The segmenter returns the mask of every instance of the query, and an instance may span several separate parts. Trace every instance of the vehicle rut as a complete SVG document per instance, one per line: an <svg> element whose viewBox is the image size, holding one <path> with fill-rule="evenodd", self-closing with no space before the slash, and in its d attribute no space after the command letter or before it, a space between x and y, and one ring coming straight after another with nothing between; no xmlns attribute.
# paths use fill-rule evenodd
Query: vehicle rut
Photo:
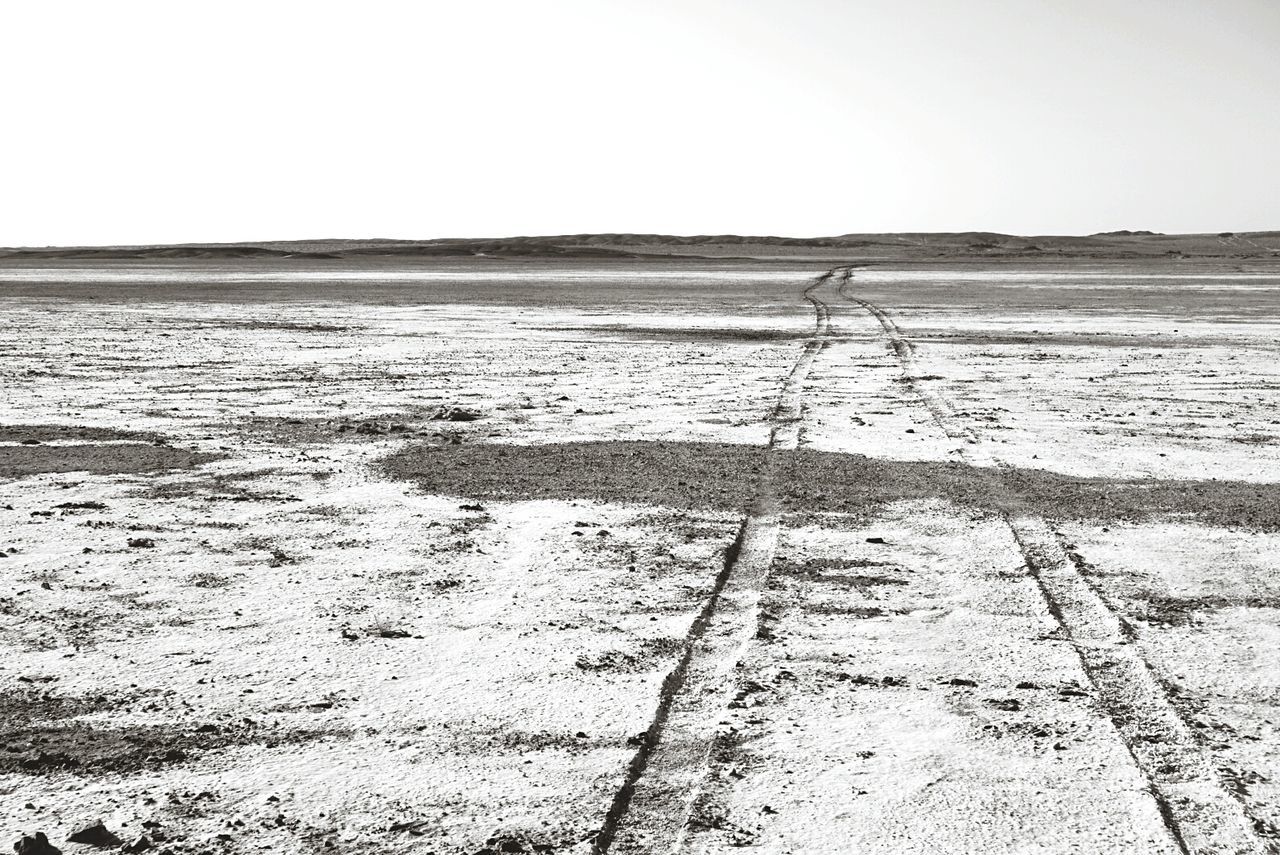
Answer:
<svg viewBox="0 0 1280 855"><path fill-rule="evenodd" d="M779 510L774 483L777 454L767 454L749 511L725 557L711 591L687 632L678 665L664 678L656 710L593 841L592 853L650 853L678 849L694 798L705 773L717 733L715 721L728 702L734 686L732 668L756 630L760 596L774 558L779 534ZM803 387L815 360L831 340L830 307L815 293L832 282L843 268L834 268L813 279L801 293L814 309L814 331L783 380L775 403L769 414L770 432L766 448L771 452L792 451L798 446L801 424Z"/></svg>
<svg viewBox="0 0 1280 855"><path fill-rule="evenodd" d="M1258 836L1255 822L1242 801L1224 784L1201 740L1172 704L1151 667L1129 637L1123 623L1087 581L1046 521L1038 517L1006 515L1005 519L1049 611L1074 648L1101 705L1144 778L1174 844L1185 854L1245 855L1249 853L1277 853L1276 847ZM952 439L964 441L957 453L972 465L1000 470L1003 466L969 428L954 424L955 410L948 401L922 381L915 365L915 348L885 309L850 293L853 271L847 270L838 291L846 301L863 307L878 321L900 363L906 385L927 407L940 428Z"/></svg>

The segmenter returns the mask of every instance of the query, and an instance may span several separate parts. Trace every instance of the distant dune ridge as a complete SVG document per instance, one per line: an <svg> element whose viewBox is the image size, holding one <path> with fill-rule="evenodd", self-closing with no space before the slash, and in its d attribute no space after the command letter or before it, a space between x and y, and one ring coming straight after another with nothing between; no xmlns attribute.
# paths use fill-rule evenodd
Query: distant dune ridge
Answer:
<svg viewBox="0 0 1280 855"><path fill-rule="evenodd" d="M861 255L889 258L984 257L1071 258L1201 258L1280 257L1280 231L1170 235L1141 230L1120 230L1084 236L1020 236L989 232L850 234L827 237L802 238L727 235L591 234L494 238L412 240L376 239L340 239L129 246L0 248L0 261L49 260L315 259L483 257L620 258L662 255L723 257L803 254L807 251L850 251Z"/></svg>

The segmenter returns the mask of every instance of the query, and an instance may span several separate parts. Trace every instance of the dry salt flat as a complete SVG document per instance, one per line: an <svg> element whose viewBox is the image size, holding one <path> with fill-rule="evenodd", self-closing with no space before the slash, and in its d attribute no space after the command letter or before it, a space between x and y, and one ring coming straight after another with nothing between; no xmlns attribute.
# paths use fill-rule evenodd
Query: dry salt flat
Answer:
<svg viewBox="0 0 1280 855"><path fill-rule="evenodd" d="M783 263L550 263L282 273L249 265L0 270L6 337L0 345L0 684L0 814L12 837L43 830L64 851L91 851L66 837L98 820L121 841L176 853L576 851L949 852L1265 852L1277 842L1277 584L1280 278L1263 272L1148 264L1034 270Z"/></svg>

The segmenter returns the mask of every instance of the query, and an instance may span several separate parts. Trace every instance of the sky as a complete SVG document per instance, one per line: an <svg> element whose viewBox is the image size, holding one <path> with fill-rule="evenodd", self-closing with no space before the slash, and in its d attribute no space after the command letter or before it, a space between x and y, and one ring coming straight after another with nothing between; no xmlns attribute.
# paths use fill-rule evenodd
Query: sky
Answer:
<svg viewBox="0 0 1280 855"><path fill-rule="evenodd" d="M0 246L95 245L350 237L429 238L608 232L814 236L862 232L983 230L1025 234L1082 234L1115 229L1204 232L1280 229L1280 1L1267 0L424 0L420 2L51 2L7 5L0 67Z"/></svg>

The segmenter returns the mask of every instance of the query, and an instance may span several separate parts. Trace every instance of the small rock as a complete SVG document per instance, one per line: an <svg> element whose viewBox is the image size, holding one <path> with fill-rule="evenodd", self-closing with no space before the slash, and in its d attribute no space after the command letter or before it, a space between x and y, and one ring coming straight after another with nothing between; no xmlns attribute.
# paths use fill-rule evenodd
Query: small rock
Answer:
<svg viewBox="0 0 1280 855"><path fill-rule="evenodd" d="M886 540L882 537L876 536L874 537L867 537L864 541L870 544L885 544Z"/></svg>
<svg viewBox="0 0 1280 855"><path fill-rule="evenodd" d="M24 836L14 844L14 849L17 855L61 855L61 851L49 842L44 832L36 832L34 836Z"/></svg>
<svg viewBox="0 0 1280 855"><path fill-rule="evenodd" d="M120 851L126 853L137 853L146 851L152 848L152 843L146 835L140 835L121 847Z"/></svg>
<svg viewBox="0 0 1280 855"><path fill-rule="evenodd" d="M128 538L127 545L131 548L154 548L155 544L154 540L150 538L141 537L137 538Z"/></svg>
<svg viewBox="0 0 1280 855"><path fill-rule="evenodd" d="M963 687L975 687L979 684L976 681L964 678L960 678L953 678L948 681L948 685Z"/></svg>
<svg viewBox="0 0 1280 855"><path fill-rule="evenodd" d="M379 637L390 639L398 639L411 637L411 635L408 631L401 629L383 629L378 632Z"/></svg>
<svg viewBox="0 0 1280 855"><path fill-rule="evenodd" d="M93 824L85 827L67 837L69 842L86 844L102 848L118 846L122 843L121 839L107 829L100 820Z"/></svg>
<svg viewBox="0 0 1280 855"><path fill-rule="evenodd" d="M458 506L460 510L477 512L486 510L484 506L480 504L463 504Z"/></svg>

